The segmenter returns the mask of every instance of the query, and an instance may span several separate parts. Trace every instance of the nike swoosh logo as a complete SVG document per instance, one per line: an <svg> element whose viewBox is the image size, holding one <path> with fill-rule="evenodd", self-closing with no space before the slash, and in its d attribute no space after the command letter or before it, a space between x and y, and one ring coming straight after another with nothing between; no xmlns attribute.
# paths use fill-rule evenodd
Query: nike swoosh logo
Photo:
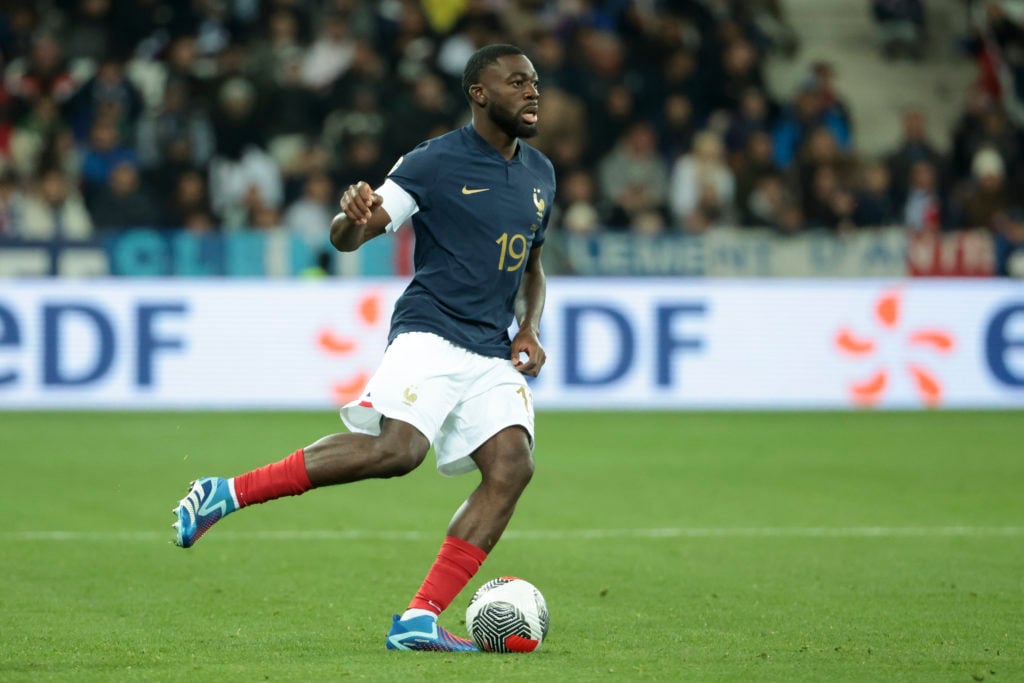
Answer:
<svg viewBox="0 0 1024 683"><path fill-rule="evenodd" d="M487 191L491 188L469 189L464 185L461 190L463 195L469 195Z"/></svg>

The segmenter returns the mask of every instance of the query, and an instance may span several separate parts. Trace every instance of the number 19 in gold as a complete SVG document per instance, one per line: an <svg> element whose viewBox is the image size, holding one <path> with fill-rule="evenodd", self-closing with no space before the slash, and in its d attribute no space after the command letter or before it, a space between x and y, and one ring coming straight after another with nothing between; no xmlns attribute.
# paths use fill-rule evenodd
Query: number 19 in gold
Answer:
<svg viewBox="0 0 1024 683"><path fill-rule="evenodd" d="M517 233L510 236L508 233L503 233L495 242L500 245L501 251L498 266L498 270L514 271L519 269L524 263L527 253L527 242L526 237L522 234ZM506 259L511 263L506 266Z"/></svg>

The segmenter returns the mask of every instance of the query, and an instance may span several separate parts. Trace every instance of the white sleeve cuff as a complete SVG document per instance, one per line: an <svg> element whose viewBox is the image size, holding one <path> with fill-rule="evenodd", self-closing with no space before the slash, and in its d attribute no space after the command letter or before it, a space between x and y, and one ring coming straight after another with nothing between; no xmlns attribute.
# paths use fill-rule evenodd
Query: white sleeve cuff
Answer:
<svg viewBox="0 0 1024 683"><path fill-rule="evenodd" d="M388 232L395 232L415 214L420 210L414 198L400 186L390 179L385 179L384 183L375 191L383 198L382 208L387 212L392 221L384 228Z"/></svg>

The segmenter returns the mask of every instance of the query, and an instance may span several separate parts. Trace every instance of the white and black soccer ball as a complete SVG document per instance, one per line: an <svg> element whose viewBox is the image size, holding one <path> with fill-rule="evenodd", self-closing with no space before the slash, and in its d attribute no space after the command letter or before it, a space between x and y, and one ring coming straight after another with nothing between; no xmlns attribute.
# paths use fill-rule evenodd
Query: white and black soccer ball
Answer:
<svg viewBox="0 0 1024 683"><path fill-rule="evenodd" d="M549 615L545 599L539 590L529 582L517 577L504 576L489 581L480 587L473 596L466 610L466 624L470 637L481 650L488 652L532 652L540 647L548 631Z"/></svg>

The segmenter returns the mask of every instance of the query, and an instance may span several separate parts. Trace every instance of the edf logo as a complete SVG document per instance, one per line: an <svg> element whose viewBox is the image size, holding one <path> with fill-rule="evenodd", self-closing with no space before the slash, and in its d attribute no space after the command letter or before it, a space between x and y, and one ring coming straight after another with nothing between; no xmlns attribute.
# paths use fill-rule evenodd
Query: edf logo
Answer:
<svg viewBox="0 0 1024 683"><path fill-rule="evenodd" d="M39 383L46 388L76 387L87 386L104 380L114 367L119 354L132 354L131 382L139 387L151 387L155 381L156 361L161 353L185 350L182 337L161 330L161 322L167 319L180 318L187 313L187 306L181 301L137 302L131 307L128 325L108 309L89 301L43 302L36 310L39 317L19 316L16 309L0 301L0 392L6 387L17 386L28 372L28 363L39 362Z"/></svg>
<svg viewBox="0 0 1024 683"><path fill-rule="evenodd" d="M651 358L653 362L653 376L657 387L671 387L676 381L675 369L679 354L700 352L704 347L704 340L692 332L686 333L681 329L685 321L704 318L707 309L703 302L672 302L653 306L653 333L641 334L639 344L636 324L621 309L612 305L600 303L567 305L563 310L562 329L565 350L564 383L570 387L607 385L619 381L631 371L637 358ZM600 368L583 367L587 354L582 351L587 327L599 329L600 344L610 352ZM649 343L654 348L637 348L641 343Z"/></svg>

